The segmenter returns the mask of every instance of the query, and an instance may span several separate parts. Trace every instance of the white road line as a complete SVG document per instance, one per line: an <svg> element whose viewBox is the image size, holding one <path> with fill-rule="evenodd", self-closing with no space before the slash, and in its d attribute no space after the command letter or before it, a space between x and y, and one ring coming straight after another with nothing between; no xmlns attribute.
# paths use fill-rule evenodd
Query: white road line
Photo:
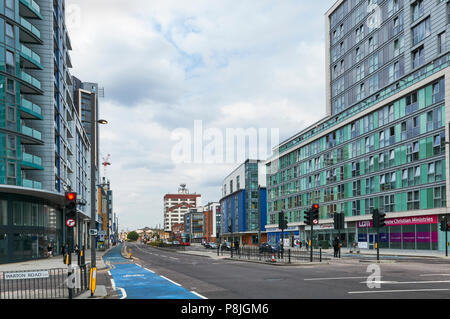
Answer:
<svg viewBox="0 0 450 319"><path fill-rule="evenodd" d="M328 280L337 280L354 279L367 279L367 276L363 276L365 277L344 277L326 278L313 278L303 279L306 281L311 281Z"/></svg>
<svg viewBox="0 0 450 319"><path fill-rule="evenodd" d="M121 288L117 288L121 291L122 294L122 297L119 299L125 299L127 296L125 289Z"/></svg>
<svg viewBox="0 0 450 319"><path fill-rule="evenodd" d="M168 257L175 260L179 260L179 258L173 257Z"/></svg>
<svg viewBox="0 0 450 319"><path fill-rule="evenodd" d="M194 291L191 291L191 293L192 293L203 299L209 299L207 298L204 296L203 296L198 293Z"/></svg>
<svg viewBox="0 0 450 319"><path fill-rule="evenodd" d="M111 271L108 271L108 275L111 276L112 276L110 272Z"/></svg>
<svg viewBox="0 0 450 319"><path fill-rule="evenodd" d="M182 286L181 285L169 279L168 278L161 275L159 276L161 277L178 286Z"/></svg>
<svg viewBox="0 0 450 319"><path fill-rule="evenodd" d="M369 283L378 284L376 283L383 284L423 284L440 283L450 283L450 281L415 281L407 282L389 281L369 281ZM364 284L368 282L366 281L362 282L360 282Z"/></svg>
<svg viewBox="0 0 450 319"><path fill-rule="evenodd" d="M421 274L420 276L424 277L425 276L450 276L450 274Z"/></svg>
<svg viewBox="0 0 450 319"><path fill-rule="evenodd" d="M146 270L152 273L156 273L155 272L147 268L143 268Z"/></svg>
<svg viewBox="0 0 450 319"><path fill-rule="evenodd" d="M360 294L379 293L390 293L413 292L422 292L441 291L446 291L450 290L450 288L448 289L420 289L400 290L379 290L363 291L359 291L347 292L350 294Z"/></svg>
<svg viewBox="0 0 450 319"><path fill-rule="evenodd" d="M115 283L113 279L111 279L111 283L113 290L116 290Z"/></svg>

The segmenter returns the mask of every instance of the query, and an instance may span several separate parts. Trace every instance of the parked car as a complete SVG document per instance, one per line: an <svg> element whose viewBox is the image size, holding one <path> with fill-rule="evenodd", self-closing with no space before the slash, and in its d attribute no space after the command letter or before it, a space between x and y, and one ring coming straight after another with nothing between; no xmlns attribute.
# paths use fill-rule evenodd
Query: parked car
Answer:
<svg viewBox="0 0 450 319"><path fill-rule="evenodd" d="M275 243L263 243L259 248L259 252L262 253L266 252L268 253L272 253L283 252L284 248L279 244Z"/></svg>
<svg viewBox="0 0 450 319"><path fill-rule="evenodd" d="M205 249L209 249L210 247L210 243L206 242L203 244L203 245Z"/></svg>
<svg viewBox="0 0 450 319"><path fill-rule="evenodd" d="M180 241L173 241L173 245L180 245L181 244Z"/></svg>
<svg viewBox="0 0 450 319"><path fill-rule="evenodd" d="M208 243L209 248L212 249L217 249L218 247L219 246L215 243L213 242L209 242L211 243Z"/></svg>
<svg viewBox="0 0 450 319"><path fill-rule="evenodd" d="M226 242L222 244L221 247L222 252L223 250L230 251L231 249L236 250L237 250L237 248L235 244L232 248L232 246L230 242Z"/></svg>

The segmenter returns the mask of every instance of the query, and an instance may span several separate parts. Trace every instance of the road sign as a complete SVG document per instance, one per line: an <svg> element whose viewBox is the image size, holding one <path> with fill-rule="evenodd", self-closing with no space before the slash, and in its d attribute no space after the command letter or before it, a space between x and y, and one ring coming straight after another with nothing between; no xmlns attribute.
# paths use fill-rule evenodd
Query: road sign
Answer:
<svg viewBox="0 0 450 319"><path fill-rule="evenodd" d="M314 219L313 222L314 225L316 225L320 222L316 219Z"/></svg>
<svg viewBox="0 0 450 319"><path fill-rule="evenodd" d="M66 225L69 227L73 227L77 224L76 223L74 219L69 219L66 221Z"/></svg>
<svg viewBox="0 0 450 319"><path fill-rule="evenodd" d="M90 229L89 232L90 235L93 236L97 236L98 234L97 229Z"/></svg>
<svg viewBox="0 0 450 319"><path fill-rule="evenodd" d="M28 279L32 279L49 278L49 271L34 271L30 272L18 272L4 273L4 279L7 280L13 280Z"/></svg>

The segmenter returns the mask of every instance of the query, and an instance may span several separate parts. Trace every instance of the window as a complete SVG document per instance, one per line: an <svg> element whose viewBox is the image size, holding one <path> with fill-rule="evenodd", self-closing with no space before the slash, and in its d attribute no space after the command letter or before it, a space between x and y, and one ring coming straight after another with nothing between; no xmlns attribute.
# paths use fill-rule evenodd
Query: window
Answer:
<svg viewBox="0 0 450 319"><path fill-rule="evenodd" d="M446 49L446 34L447 33L443 32L438 35L438 54L444 53Z"/></svg>
<svg viewBox="0 0 450 319"><path fill-rule="evenodd" d="M352 216L359 216L360 214L360 201L358 200L352 202Z"/></svg>
<svg viewBox="0 0 450 319"><path fill-rule="evenodd" d="M412 20L415 21L422 17L424 13L424 9L423 0L419 0L414 3L413 3L411 7L412 15Z"/></svg>
<svg viewBox="0 0 450 319"><path fill-rule="evenodd" d="M413 68L416 68L422 65L423 65L424 61L425 61L424 52L424 47L422 46L412 52L412 58Z"/></svg>
<svg viewBox="0 0 450 319"><path fill-rule="evenodd" d="M404 44L403 37L400 37L394 41L394 57L398 56L399 55L403 52L403 48Z"/></svg>
<svg viewBox="0 0 450 319"><path fill-rule="evenodd" d="M444 186L442 187L435 187L433 192L434 204L434 208L446 207L446 187Z"/></svg>
<svg viewBox="0 0 450 319"><path fill-rule="evenodd" d="M358 87L357 85L356 96L357 101L358 101L364 98L365 94L365 88L364 83L361 83Z"/></svg>
<svg viewBox="0 0 450 319"><path fill-rule="evenodd" d="M398 79L399 77L399 62L395 62L394 64L390 65L389 70L389 83L391 83Z"/></svg>
<svg viewBox="0 0 450 319"><path fill-rule="evenodd" d="M420 204L419 191L412 191L407 193L407 209L410 210L417 210L420 208Z"/></svg>
<svg viewBox="0 0 450 319"><path fill-rule="evenodd" d="M368 63L369 73L371 73L378 69L378 52L370 57L369 58Z"/></svg>
<svg viewBox="0 0 450 319"><path fill-rule="evenodd" d="M431 18L427 18L412 29L413 46L417 45L420 42L425 38L431 34L430 19Z"/></svg>

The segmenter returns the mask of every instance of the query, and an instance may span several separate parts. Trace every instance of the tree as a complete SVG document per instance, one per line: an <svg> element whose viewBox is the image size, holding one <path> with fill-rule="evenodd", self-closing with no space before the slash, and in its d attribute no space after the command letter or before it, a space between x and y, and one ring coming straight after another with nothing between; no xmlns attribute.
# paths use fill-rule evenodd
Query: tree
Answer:
<svg viewBox="0 0 450 319"><path fill-rule="evenodd" d="M128 233L127 238L128 240L133 241L137 241L138 237L139 239L139 234L135 231L131 231L133 232Z"/></svg>

